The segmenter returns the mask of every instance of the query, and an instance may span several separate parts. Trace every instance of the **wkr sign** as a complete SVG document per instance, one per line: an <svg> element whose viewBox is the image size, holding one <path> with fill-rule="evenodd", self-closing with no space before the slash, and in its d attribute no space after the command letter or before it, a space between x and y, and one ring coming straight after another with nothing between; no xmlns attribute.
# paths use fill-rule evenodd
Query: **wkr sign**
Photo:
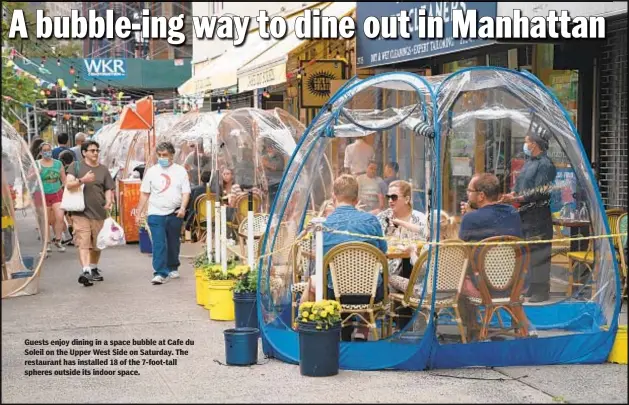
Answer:
<svg viewBox="0 0 629 405"><path fill-rule="evenodd" d="M85 67L90 77L117 77L122 78L126 77L126 63L125 59L84 59Z"/></svg>

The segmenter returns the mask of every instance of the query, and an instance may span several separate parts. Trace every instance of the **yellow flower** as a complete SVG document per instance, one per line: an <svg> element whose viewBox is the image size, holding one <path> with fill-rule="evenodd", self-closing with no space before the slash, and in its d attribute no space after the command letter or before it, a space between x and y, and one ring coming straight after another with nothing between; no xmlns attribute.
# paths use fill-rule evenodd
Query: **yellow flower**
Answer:
<svg viewBox="0 0 629 405"><path fill-rule="evenodd" d="M322 329L320 325L317 325L316 328L317 329L319 330Z"/></svg>
<svg viewBox="0 0 629 405"><path fill-rule="evenodd" d="M305 312L302 312L302 317L304 318L308 318L309 314L307 311L303 311Z"/></svg>
<svg viewBox="0 0 629 405"><path fill-rule="evenodd" d="M315 320L315 315L313 314L311 314L309 318L311 320Z"/></svg>
<svg viewBox="0 0 629 405"><path fill-rule="evenodd" d="M324 318L327 317L327 313L325 310L321 312L320 315L323 319Z"/></svg>
<svg viewBox="0 0 629 405"><path fill-rule="evenodd" d="M325 307L325 310L329 313L333 313L334 311L334 307L331 305L329 305Z"/></svg>

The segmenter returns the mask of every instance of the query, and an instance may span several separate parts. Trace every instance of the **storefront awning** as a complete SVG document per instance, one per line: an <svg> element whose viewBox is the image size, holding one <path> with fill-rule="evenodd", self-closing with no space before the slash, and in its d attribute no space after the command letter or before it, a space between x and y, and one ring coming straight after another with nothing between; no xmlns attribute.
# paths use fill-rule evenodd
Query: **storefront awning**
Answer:
<svg viewBox="0 0 629 405"><path fill-rule="evenodd" d="M306 39L300 39L295 36L293 23L286 37L269 48L252 60L238 69L237 73L239 92L248 91L260 88L281 84L286 82L286 64L288 60L288 55L307 41ZM334 3L329 3L324 7L318 7L321 11L321 16L331 16L339 18L351 14L356 6L356 2L336 2Z"/></svg>
<svg viewBox="0 0 629 405"><path fill-rule="evenodd" d="M200 95L210 90L227 88L235 86L238 84L237 72L239 68L246 65L259 56L277 44L283 42L283 40L272 39L262 39L257 28L248 32L246 40L242 46L232 48L212 61L205 67L196 72L194 76L178 88L180 94L189 96L194 95ZM293 35L296 18L303 15L303 10L285 17L288 24L288 35ZM323 9L328 7L333 3L317 3L309 8L318 8Z"/></svg>

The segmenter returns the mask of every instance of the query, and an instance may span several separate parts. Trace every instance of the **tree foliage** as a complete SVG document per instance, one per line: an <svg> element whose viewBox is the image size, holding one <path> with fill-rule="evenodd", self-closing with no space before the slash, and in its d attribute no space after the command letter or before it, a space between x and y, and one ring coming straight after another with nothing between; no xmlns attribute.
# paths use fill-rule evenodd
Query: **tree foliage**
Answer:
<svg viewBox="0 0 629 405"><path fill-rule="evenodd" d="M75 42L61 41L52 38L44 41L38 41L36 38L36 17L32 10L30 5L26 2L3 2L3 6L7 12L7 18L3 20L2 39L8 46L14 48L21 54L30 58L46 56L50 58L54 57L65 58L80 57L82 52L80 42ZM28 34L28 39L23 39L18 35L13 39L8 38L9 29L14 10L23 10Z"/></svg>

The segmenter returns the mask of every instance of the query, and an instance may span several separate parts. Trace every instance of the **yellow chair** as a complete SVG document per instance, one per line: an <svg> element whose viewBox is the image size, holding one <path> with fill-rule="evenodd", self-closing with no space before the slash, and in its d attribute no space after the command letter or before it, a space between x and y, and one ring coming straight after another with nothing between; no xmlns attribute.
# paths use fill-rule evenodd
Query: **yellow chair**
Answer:
<svg viewBox="0 0 629 405"><path fill-rule="evenodd" d="M192 233L196 236L197 241L205 239L205 234L207 230L207 224L208 214L206 208L207 194L203 194L198 196L194 202L195 212L194 228ZM210 205L213 209L216 199L215 194L210 193L209 197L210 199ZM210 210L209 220L212 221L214 220L214 209Z"/></svg>
<svg viewBox="0 0 629 405"><path fill-rule="evenodd" d="M582 286L583 283L574 282L574 273L578 264L583 265L589 270L592 276L592 296L596 295L596 289L597 275L593 268L595 259L592 240L589 240L587 251L574 252L570 252L567 254L569 263L568 287L566 293L567 296L572 296L573 286ZM615 234L618 233L618 219L624 214L626 214L624 210L615 208L606 211L606 213L610 227L611 234ZM614 245L616 245L616 240L614 240ZM614 247L618 249L618 245Z"/></svg>

